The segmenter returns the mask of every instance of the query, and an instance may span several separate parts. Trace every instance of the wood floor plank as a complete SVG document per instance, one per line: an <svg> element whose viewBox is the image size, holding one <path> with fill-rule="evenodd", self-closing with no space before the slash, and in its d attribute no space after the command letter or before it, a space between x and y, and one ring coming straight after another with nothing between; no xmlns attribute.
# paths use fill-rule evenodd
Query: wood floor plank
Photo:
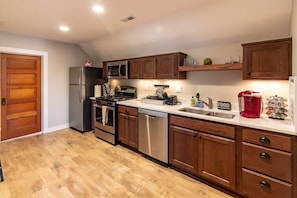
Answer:
<svg viewBox="0 0 297 198"><path fill-rule="evenodd" d="M114 146L96 138L92 132L84 133L80 133L71 129L65 129L56 132L0 143L0 158L2 163L5 181L0 183L0 198L37 197L65 197L70 198L75 197L104 197L135 198L141 197L145 198L158 197L188 197L211 198L229 198L232 197L211 187L174 170L151 161L141 155L119 145Z"/></svg>

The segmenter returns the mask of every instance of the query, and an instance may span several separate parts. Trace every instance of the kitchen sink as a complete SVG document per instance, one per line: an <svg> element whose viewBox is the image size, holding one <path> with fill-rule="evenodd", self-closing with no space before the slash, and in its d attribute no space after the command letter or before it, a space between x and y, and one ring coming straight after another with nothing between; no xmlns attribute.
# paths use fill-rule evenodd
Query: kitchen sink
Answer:
<svg viewBox="0 0 297 198"><path fill-rule="evenodd" d="M187 108L184 108L177 110L180 111L191 113L197 114L210 116L222 118L228 119L232 119L236 116L233 114L226 113L220 112L216 112L199 109Z"/></svg>

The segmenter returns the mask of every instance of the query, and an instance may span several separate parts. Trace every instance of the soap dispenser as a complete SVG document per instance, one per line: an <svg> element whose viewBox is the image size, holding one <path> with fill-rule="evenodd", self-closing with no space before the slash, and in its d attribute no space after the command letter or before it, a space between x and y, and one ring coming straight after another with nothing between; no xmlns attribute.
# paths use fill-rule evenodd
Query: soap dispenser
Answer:
<svg viewBox="0 0 297 198"><path fill-rule="evenodd" d="M192 102L190 102L191 106L193 106L194 107L196 102L194 97L193 95L190 101Z"/></svg>

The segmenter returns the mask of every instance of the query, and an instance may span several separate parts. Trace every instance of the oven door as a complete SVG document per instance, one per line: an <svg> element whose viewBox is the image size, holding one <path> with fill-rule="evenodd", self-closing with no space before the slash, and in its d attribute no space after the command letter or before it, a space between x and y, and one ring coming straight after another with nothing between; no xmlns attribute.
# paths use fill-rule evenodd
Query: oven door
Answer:
<svg viewBox="0 0 297 198"><path fill-rule="evenodd" d="M109 133L115 134L115 107L108 106L102 105L94 104L94 111L95 123L95 127Z"/></svg>

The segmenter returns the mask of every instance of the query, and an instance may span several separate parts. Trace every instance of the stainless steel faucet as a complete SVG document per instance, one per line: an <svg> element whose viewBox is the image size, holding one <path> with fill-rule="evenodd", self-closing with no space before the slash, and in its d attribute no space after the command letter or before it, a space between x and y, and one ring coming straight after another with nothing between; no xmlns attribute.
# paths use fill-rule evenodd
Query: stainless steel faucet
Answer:
<svg viewBox="0 0 297 198"><path fill-rule="evenodd" d="M207 96L208 100L208 103L200 99L197 99L200 101L204 103L209 109L213 109L213 103L212 98L208 97Z"/></svg>

